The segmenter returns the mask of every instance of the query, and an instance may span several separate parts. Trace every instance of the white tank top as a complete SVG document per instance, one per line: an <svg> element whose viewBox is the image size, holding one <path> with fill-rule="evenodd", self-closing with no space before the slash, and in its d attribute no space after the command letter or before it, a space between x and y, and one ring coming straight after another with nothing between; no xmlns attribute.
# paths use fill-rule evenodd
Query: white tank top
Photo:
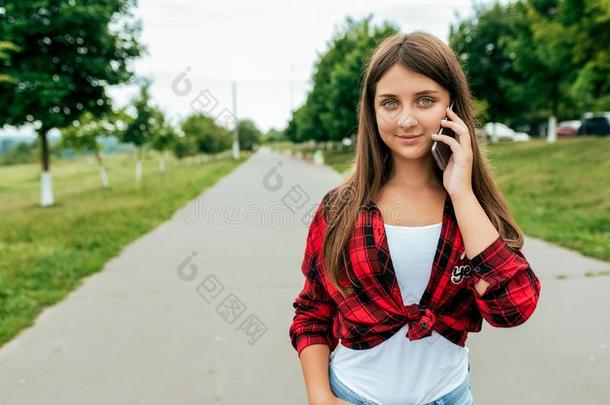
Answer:
<svg viewBox="0 0 610 405"><path fill-rule="evenodd" d="M411 341L406 336L409 325L404 325L398 332L380 344L369 349L356 350L345 347L340 342L330 357L330 366L338 379L351 390L371 402L383 405L416 405L431 402L447 394L457 387L466 379L468 372L468 348L457 345L435 331L428 337ZM384 224L386 232L391 259L395 269L404 304L419 303L428 283L440 235L442 222L426 226L410 227Z"/></svg>

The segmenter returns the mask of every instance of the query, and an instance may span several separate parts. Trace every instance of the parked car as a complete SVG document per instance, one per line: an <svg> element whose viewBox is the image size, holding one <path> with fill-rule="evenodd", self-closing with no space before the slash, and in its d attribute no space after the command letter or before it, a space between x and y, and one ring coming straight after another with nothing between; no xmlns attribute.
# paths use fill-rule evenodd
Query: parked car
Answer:
<svg viewBox="0 0 610 405"><path fill-rule="evenodd" d="M506 140L511 141L529 141L530 139L529 134L522 132L517 132L510 128L504 124L495 122L496 123L489 123L485 124L484 129L487 140L491 140L494 130L498 141Z"/></svg>
<svg viewBox="0 0 610 405"><path fill-rule="evenodd" d="M593 113L589 112L584 114L583 118L582 123L578 131L578 135L598 135L602 136L606 135L610 135L610 112L599 112Z"/></svg>
<svg viewBox="0 0 610 405"><path fill-rule="evenodd" d="M530 136L526 133L522 132L515 132L513 136L513 141L516 142L525 142L530 140Z"/></svg>
<svg viewBox="0 0 610 405"><path fill-rule="evenodd" d="M558 125L556 131L557 138L563 138L576 136L581 125L581 120L569 120L567 121L561 121Z"/></svg>

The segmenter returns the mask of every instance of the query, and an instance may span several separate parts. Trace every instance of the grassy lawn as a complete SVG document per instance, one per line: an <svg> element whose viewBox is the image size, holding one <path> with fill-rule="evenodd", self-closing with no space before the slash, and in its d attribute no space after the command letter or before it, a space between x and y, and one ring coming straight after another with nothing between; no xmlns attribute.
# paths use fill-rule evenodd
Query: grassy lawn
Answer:
<svg viewBox="0 0 610 405"><path fill-rule="evenodd" d="M562 139L551 145L542 140L514 143L504 142L488 146L489 155L497 181L508 201L515 218L526 234L578 251L585 255L610 261L610 175L610 137L578 137ZM325 162L342 173L349 168L353 153L325 151ZM288 146L281 144L280 149Z"/></svg>
<svg viewBox="0 0 610 405"><path fill-rule="evenodd" d="M560 139L553 146L539 140L527 143L495 145L490 148L490 158L493 163L498 181L508 200L516 219L526 234L537 237L580 252L585 255L605 260L610 260L610 171L610 138L592 137L580 137L571 139Z"/></svg>
<svg viewBox="0 0 610 405"><path fill-rule="evenodd" d="M203 163L199 157L190 159L190 164L172 159L166 159L166 173L159 172L157 158L151 155L143 161L142 183L138 188L134 181L135 159L129 155L110 156L107 161L111 189L102 189L97 167L90 158L55 161L51 163L55 201L55 206L47 208L38 207L40 166L34 164L0 167L0 346L8 341L24 328L30 326L43 308L62 299L77 286L82 278L100 270L107 261L118 254L128 243L171 218L173 213L190 200L215 183L251 156L251 152L241 152L241 159L236 162L226 155Z"/></svg>

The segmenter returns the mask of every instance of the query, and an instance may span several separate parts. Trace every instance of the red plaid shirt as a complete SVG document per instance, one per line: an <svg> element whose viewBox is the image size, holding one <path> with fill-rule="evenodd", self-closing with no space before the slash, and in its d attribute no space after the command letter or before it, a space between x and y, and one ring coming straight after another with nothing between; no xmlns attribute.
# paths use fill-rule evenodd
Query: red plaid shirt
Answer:
<svg viewBox="0 0 610 405"><path fill-rule="evenodd" d="M513 327L523 323L534 313L540 293L541 284L523 254L508 247L501 236L470 260L466 257L463 240L458 226L450 196L446 196L440 235L429 281L419 304L404 305L390 255L382 216L378 207L371 201L360 209L357 221L348 243L351 278L355 281L354 294L345 298L332 286L324 269L321 252L326 229L327 203L334 188L325 195L318 207L309 228L301 270L305 276L305 284L293 303L295 314L289 330L291 341L299 356L304 347L314 344L327 344L332 352L341 338L342 345L356 350L374 347L393 335L408 322L407 338L413 340L429 337L434 330L459 346L464 346L469 332L481 331L483 317L490 325L497 327ZM481 278L490 283L482 297L474 288L474 284ZM345 278L342 285L349 286L349 281Z"/></svg>

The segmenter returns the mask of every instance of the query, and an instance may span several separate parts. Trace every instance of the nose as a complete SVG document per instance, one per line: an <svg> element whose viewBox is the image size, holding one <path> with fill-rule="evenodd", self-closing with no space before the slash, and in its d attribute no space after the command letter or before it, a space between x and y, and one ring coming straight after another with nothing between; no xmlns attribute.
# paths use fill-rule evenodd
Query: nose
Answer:
<svg viewBox="0 0 610 405"><path fill-rule="evenodd" d="M398 126L402 128L406 128L411 127L417 124L417 121L413 115L407 110L403 111L402 111L398 117Z"/></svg>

